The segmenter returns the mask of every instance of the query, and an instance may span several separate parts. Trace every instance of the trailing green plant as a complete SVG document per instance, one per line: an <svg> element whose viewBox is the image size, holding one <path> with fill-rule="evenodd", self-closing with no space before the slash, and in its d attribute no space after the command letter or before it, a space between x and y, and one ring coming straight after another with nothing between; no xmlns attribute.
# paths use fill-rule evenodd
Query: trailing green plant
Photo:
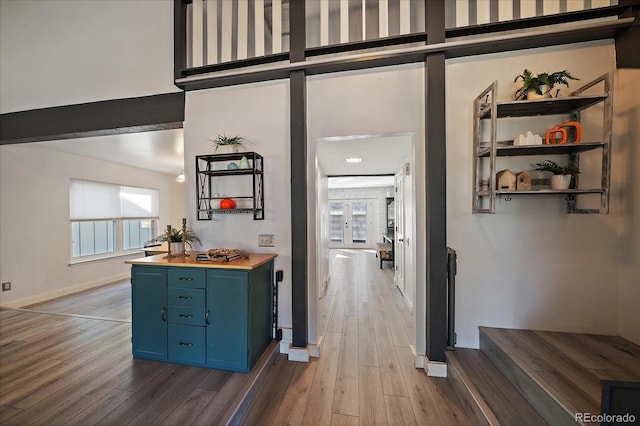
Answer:
<svg viewBox="0 0 640 426"><path fill-rule="evenodd" d="M199 238L192 229L187 227L185 233L185 242L189 248L193 247L191 243L196 242L201 244L201 240ZM173 243L178 242L182 242L183 233L182 229L172 228L169 237L169 242ZM166 232L158 236L157 241L167 241L167 236Z"/></svg>
<svg viewBox="0 0 640 426"><path fill-rule="evenodd" d="M536 170L541 171L548 171L552 172L556 175L564 175L568 174L574 177L581 172L576 167L571 165L562 166L550 160L546 160L535 164Z"/></svg>
<svg viewBox="0 0 640 426"><path fill-rule="evenodd" d="M243 144L246 140L245 138L237 135L229 137L223 134L218 136L214 139L210 139L214 144L216 152L220 146L232 146L234 145L239 146L244 146Z"/></svg>
<svg viewBox="0 0 640 426"><path fill-rule="evenodd" d="M543 95L550 94L555 85L562 84L568 87L569 85L569 80L579 80L579 78L574 77L566 70L556 72L549 74L545 72L535 75L526 68L522 73L515 77L514 82L515 84L519 79L523 82L522 86L516 91L514 96L515 100L523 100L528 98L528 93L533 92L539 95ZM548 87L544 93L543 90L544 86ZM559 90L559 88L554 95L557 97Z"/></svg>

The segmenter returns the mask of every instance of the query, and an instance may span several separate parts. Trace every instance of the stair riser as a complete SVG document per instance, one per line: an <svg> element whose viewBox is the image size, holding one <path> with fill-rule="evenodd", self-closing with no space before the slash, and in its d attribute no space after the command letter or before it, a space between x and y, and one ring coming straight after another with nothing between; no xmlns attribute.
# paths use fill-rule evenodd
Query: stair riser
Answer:
<svg viewBox="0 0 640 426"><path fill-rule="evenodd" d="M569 413L528 375L516 364L481 330L480 333L480 349L494 364L502 373L548 423L557 426L565 425L570 426L575 426L576 424L573 413Z"/></svg>

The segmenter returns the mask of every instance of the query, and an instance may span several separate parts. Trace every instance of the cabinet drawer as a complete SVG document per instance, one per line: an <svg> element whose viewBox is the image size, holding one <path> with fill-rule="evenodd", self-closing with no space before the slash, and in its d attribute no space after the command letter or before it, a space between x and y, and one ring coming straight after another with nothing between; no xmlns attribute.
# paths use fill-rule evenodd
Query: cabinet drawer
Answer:
<svg viewBox="0 0 640 426"><path fill-rule="evenodd" d="M182 288L178 287L173 287L168 289L168 305L171 306L198 307L204 308L205 304L205 290L203 289Z"/></svg>
<svg viewBox="0 0 640 426"><path fill-rule="evenodd" d="M168 284L169 288L173 287L192 288L205 288L206 279L205 278L207 272L196 268L169 268L168 273Z"/></svg>
<svg viewBox="0 0 640 426"><path fill-rule="evenodd" d="M205 360L205 328L203 327L169 324L168 329L168 353L169 361L198 364L204 364Z"/></svg>
<svg viewBox="0 0 640 426"><path fill-rule="evenodd" d="M178 306L170 306L168 311L168 320L170 324L181 324L188 325L205 326L205 312L204 308L194 308Z"/></svg>

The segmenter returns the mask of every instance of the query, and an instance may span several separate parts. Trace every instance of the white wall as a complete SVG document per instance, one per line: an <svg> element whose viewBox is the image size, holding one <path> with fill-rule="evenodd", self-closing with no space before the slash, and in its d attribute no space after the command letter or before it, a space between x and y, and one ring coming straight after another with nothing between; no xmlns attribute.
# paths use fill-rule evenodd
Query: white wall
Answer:
<svg viewBox="0 0 640 426"><path fill-rule="evenodd" d="M525 68L541 71L568 70L580 78L581 82L571 82L571 90L615 68L615 53L612 41L597 42L449 60L446 65L447 113L447 219L448 244L458 251L456 327L459 347L478 347L478 325L489 326L613 334L618 334L619 280L618 255L620 239L618 206L612 205L612 215L566 215L564 198L555 196L514 197L512 201L497 200L495 215L472 215L472 99L494 81L498 80L498 100L510 100L514 89L513 78ZM611 189L625 198L632 196L620 181L613 180ZM620 154L614 141L614 158Z"/></svg>
<svg viewBox="0 0 640 426"><path fill-rule="evenodd" d="M414 140L414 150L413 155L416 160L414 178L416 182L424 181L424 165L420 162L424 157L424 66L420 64L405 65L308 77L307 90L307 130L309 175L308 182L309 193L307 199L315 201L315 170L312 166L316 155L316 141L320 138L355 135L412 133ZM425 267L422 262L416 265L416 276L417 284L415 300L415 310L418 316L417 321L415 348L418 354L424 354L425 346L424 314L425 310ZM425 235L424 208L424 187L417 187L416 212L417 258L424 258L425 242L420 236ZM309 223L308 246L310 263L316 259L316 243L315 239L316 205L310 205L308 215ZM317 283L309 282L309 294L317 294ZM315 328L314 317L310 317L310 328ZM309 304L317 302L309 300ZM310 269L316 266L310 264Z"/></svg>
<svg viewBox="0 0 640 426"><path fill-rule="evenodd" d="M184 212L184 195L183 185L176 183L174 175L163 174L38 147L26 144L20 145L4 145L0 147L0 281L12 281L12 291L0 292L0 306L21 306L98 285L109 283L129 276L130 266L124 264L125 257L74 265L70 267L69 183L71 178L87 179L127 185L154 188L160 190L160 223L179 225Z"/></svg>
<svg viewBox="0 0 640 426"><path fill-rule="evenodd" d="M0 91L2 98L0 113L111 99L133 97L178 91L173 82L173 0L133 1L95 0L88 1L68 0L0 0Z"/></svg>
<svg viewBox="0 0 640 426"><path fill-rule="evenodd" d="M614 130L613 134L615 145L613 171L614 178L620 183L615 194L619 199L619 203L615 208L621 219L619 225L620 244L615 254L619 260L621 269L620 280L620 294L619 327L621 336L640 345L640 265L640 102L638 96L640 92L640 70L625 69L616 71L616 78L614 104Z"/></svg>
<svg viewBox="0 0 640 426"><path fill-rule="evenodd" d="M280 285L278 318L281 327L291 327L291 236L289 104L289 82L281 80L233 87L187 92L184 128L187 219L202 241L204 249L216 247L239 248L254 252L276 252L275 268L284 270L284 282ZM195 155L214 154L213 145L209 140L223 133L228 136L241 135L249 141L246 145L247 151L254 151L264 156L264 189L265 219L255 221L250 214L215 215L212 221L196 221L194 161ZM275 234L275 247L257 247L257 236L262 233ZM304 206L300 206L301 215L304 211Z"/></svg>

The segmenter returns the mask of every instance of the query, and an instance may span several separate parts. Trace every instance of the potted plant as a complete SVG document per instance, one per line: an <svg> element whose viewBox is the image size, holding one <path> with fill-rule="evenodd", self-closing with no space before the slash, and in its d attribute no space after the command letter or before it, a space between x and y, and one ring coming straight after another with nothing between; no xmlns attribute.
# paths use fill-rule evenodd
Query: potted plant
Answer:
<svg viewBox="0 0 640 426"><path fill-rule="evenodd" d="M562 166L550 160L546 160L535 164L537 171L548 171L553 173L551 180L551 189L562 190L575 186L575 177L581 172L573 165Z"/></svg>
<svg viewBox="0 0 640 426"><path fill-rule="evenodd" d="M183 239L183 233L182 229L177 229L172 227L168 243L172 245L170 246L172 254L181 254L183 251L182 243ZM201 244L201 241L193 231L192 229L187 227L185 233L184 233L186 245L191 249L192 247L192 243L195 242ZM167 241L167 234L165 233L160 235L157 239L159 241Z"/></svg>
<svg viewBox="0 0 640 426"><path fill-rule="evenodd" d="M238 152L238 147L244 147L243 143L246 139L238 135L229 137L223 134L218 136L214 139L210 139L214 144L214 148L216 152L222 147L226 147L232 152Z"/></svg>
<svg viewBox="0 0 640 426"><path fill-rule="evenodd" d="M569 87L569 80L580 80L572 75L566 70L558 71L550 74L545 72L535 75L526 69L513 80L515 84L518 80L522 80L522 85L515 93L514 100L528 100L552 97L551 92L556 84L562 84ZM559 90L558 88L554 96L557 97Z"/></svg>

